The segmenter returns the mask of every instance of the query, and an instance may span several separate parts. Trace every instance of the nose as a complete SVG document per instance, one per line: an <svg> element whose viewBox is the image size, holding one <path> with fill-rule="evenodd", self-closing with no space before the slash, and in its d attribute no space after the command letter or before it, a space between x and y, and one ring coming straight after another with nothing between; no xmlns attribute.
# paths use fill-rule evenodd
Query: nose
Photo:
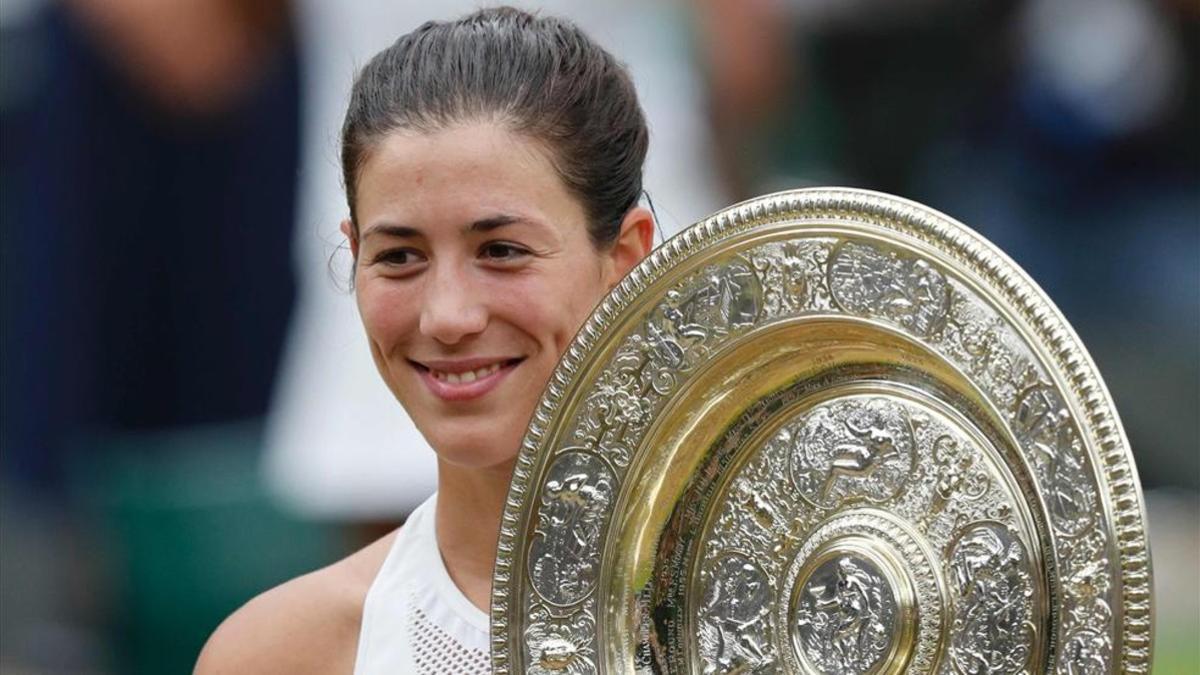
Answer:
<svg viewBox="0 0 1200 675"><path fill-rule="evenodd" d="M435 266L427 280L427 285L421 300L423 304L420 317L420 332L446 345L457 344L465 338L483 331L489 318L482 296L477 290L467 274L459 272L451 267Z"/></svg>

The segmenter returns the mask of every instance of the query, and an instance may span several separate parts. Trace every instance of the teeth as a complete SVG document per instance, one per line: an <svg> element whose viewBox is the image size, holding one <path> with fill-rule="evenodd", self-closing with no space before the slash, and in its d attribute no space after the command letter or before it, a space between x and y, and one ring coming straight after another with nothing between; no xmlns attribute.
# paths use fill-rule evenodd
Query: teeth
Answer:
<svg viewBox="0 0 1200 675"><path fill-rule="evenodd" d="M437 380L451 384L470 383L499 371L500 363L494 363L488 366L472 371L460 373L451 373L433 370L430 371Z"/></svg>

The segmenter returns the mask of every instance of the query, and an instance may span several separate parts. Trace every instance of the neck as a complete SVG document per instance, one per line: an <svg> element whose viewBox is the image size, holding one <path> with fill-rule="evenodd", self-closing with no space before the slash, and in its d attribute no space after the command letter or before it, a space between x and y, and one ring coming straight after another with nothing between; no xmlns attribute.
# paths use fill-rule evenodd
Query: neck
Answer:
<svg viewBox="0 0 1200 675"><path fill-rule="evenodd" d="M472 469L455 466L439 460L436 518L436 533L439 549L450 577L471 602L484 611L489 611L491 583L501 518L513 467L512 462L496 467Z"/></svg>

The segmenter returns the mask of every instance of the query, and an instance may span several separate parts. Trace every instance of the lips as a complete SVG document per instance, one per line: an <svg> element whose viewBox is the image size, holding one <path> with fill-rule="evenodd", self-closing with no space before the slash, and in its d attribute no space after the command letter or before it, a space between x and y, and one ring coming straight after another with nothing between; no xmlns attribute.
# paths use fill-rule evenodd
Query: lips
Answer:
<svg viewBox="0 0 1200 675"><path fill-rule="evenodd" d="M463 401L478 398L485 395L497 386L524 358L499 359L493 358L471 358L473 359L449 360L410 361L427 387L436 397L448 401Z"/></svg>

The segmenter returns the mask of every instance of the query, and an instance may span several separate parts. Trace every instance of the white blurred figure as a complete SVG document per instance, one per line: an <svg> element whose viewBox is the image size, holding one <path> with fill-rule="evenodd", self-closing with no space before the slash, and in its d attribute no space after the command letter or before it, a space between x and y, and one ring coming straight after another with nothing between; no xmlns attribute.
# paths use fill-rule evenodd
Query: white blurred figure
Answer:
<svg viewBox="0 0 1200 675"><path fill-rule="evenodd" d="M1065 107L1091 133L1102 138L1128 136L1154 125L1171 112L1181 93L1182 53L1164 17L1146 0L1031 0L1024 9L1018 31L1026 81L1040 94Z"/></svg>
<svg viewBox="0 0 1200 675"><path fill-rule="evenodd" d="M302 102L303 128L296 250L299 296L267 430L265 472L270 489L290 508L309 517L339 520L388 520L404 515L435 490L435 455L375 371L352 294L345 292L351 264L345 249L333 253L341 242L338 225L348 212L340 180L339 133L354 74L376 53L427 20L450 20L476 9L480 3L455 0L415 3L368 0L353 2L302 0L298 8L304 90ZM509 3L569 18L630 67L651 133L644 185L652 198L667 237L726 204L710 156L702 85L688 55L687 8L683 3L622 0L588 3L564 1Z"/></svg>

